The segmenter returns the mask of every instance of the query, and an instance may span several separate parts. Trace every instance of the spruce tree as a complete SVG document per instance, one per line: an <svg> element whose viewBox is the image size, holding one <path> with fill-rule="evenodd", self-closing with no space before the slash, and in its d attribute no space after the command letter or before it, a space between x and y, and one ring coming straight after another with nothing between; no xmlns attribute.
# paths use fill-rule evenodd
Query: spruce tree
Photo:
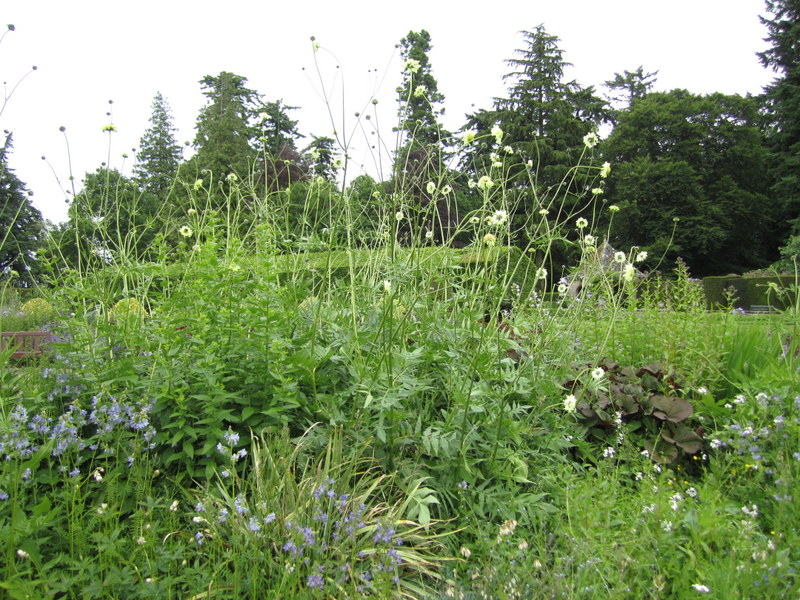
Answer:
<svg viewBox="0 0 800 600"><path fill-rule="evenodd" d="M433 75L428 54L432 49L431 36L425 29L418 32L410 31L400 42L401 56L404 62L403 78L401 86L397 90L400 109L400 129L404 132L405 143L418 147L441 144L449 135L441 126L438 119L444 112L444 95L438 91L438 82Z"/></svg>
<svg viewBox="0 0 800 600"><path fill-rule="evenodd" d="M255 126L257 116L263 105L260 95L255 91L246 87L247 78L228 72L222 72L216 76L207 75L200 82L208 102L201 110L197 120L194 146L197 151L191 162L199 173L203 170L208 170L215 181L219 181L232 173L240 178L247 178L253 167L258 130Z"/></svg>
<svg viewBox="0 0 800 600"><path fill-rule="evenodd" d="M776 233L784 239L789 233L800 233L800 0L766 0L766 6L772 18L761 17L761 22L765 24L769 33L767 39L773 46L758 55L763 65L778 73L778 77L765 90L768 112L772 119L770 166L774 181L772 192L774 200L780 203L787 224Z"/></svg>
<svg viewBox="0 0 800 600"><path fill-rule="evenodd" d="M167 102L159 91L154 97L149 127L140 140L137 155L137 162L133 170L134 176L144 190L157 196L164 200L172 187L175 176L182 158L182 150L175 138L176 131Z"/></svg>
<svg viewBox="0 0 800 600"><path fill-rule="evenodd" d="M15 277L16 285L29 286L35 281L36 251L41 245L45 234L45 230L41 212L30 203L30 194L8 164L8 158L12 145L12 135L8 133L0 150L0 279Z"/></svg>
<svg viewBox="0 0 800 600"><path fill-rule="evenodd" d="M446 144L450 135L440 124L439 118L444 112L443 104L444 96L438 89L438 83L432 72L429 56L432 47L430 34L425 30L417 32L411 31L401 40L399 45L404 65L401 85L397 88L399 108L398 113L401 138L395 161L395 185L406 199L409 216L401 227L403 236L406 240L429 231L433 237L425 238L440 243L448 238L458 219L452 197L442 192L444 186L441 182Z"/></svg>

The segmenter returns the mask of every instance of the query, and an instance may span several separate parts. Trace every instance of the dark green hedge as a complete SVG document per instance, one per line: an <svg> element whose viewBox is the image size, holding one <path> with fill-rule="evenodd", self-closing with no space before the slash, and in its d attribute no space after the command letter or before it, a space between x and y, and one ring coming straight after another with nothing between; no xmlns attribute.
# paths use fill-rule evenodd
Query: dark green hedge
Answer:
<svg viewBox="0 0 800 600"><path fill-rule="evenodd" d="M783 310L794 304L796 297L796 282L794 277L785 275L773 276L743 277L736 275L707 277L703 279L703 286L708 307L712 309L727 308L726 289L734 290L734 307L742 308L748 310L752 307L768 305L774 308ZM771 281L786 293L778 294L768 286Z"/></svg>

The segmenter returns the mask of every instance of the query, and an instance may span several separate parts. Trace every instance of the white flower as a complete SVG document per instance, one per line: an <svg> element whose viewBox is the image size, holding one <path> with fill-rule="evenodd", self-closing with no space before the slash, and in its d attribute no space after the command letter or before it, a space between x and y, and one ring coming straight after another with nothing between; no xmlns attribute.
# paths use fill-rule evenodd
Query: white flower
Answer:
<svg viewBox="0 0 800 600"><path fill-rule="evenodd" d="M564 399L563 403L564 409L567 413L571 413L575 412L576 408L577 400L574 394L570 394Z"/></svg>
<svg viewBox="0 0 800 600"><path fill-rule="evenodd" d="M583 141L584 145L588 148L592 148L599 143L599 138L596 132L590 132L583 137Z"/></svg>
<svg viewBox="0 0 800 600"><path fill-rule="evenodd" d="M542 267L538 268L535 275L535 279L537 280L542 279L546 279L548 273L546 268Z"/></svg>
<svg viewBox="0 0 800 600"><path fill-rule="evenodd" d="M506 145L503 149L507 154L513 154L514 152L513 148L510 146Z"/></svg>
<svg viewBox="0 0 800 600"><path fill-rule="evenodd" d="M169 507L169 510L172 512L176 512L178 508L179 505L179 501L178 500L174 500Z"/></svg>
<svg viewBox="0 0 800 600"><path fill-rule="evenodd" d="M196 209L192 208L189 208L187 211L187 215L191 216L196 214L197 213Z"/></svg>
<svg viewBox="0 0 800 600"><path fill-rule="evenodd" d="M598 380L603 378L605 374L605 370L601 367L597 367L591 371L591 375L593 379Z"/></svg>
<svg viewBox="0 0 800 600"><path fill-rule="evenodd" d="M468 182L468 186L470 189L474 189L477 185L476 181L472 179L471 178Z"/></svg>
<svg viewBox="0 0 800 600"><path fill-rule="evenodd" d="M648 253L645 251L641 251L637 253L635 260L635 262L641 262L647 259Z"/></svg>
<svg viewBox="0 0 800 600"><path fill-rule="evenodd" d="M421 65L419 61L415 59L410 59L405 62L404 70L410 73L416 73L420 70Z"/></svg>
<svg viewBox="0 0 800 600"><path fill-rule="evenodd" d="M625 262L627 257L626 256L624 252L619 251L615 252L613 259L614 261L621 264Z"/></svg>
<svg viewBox="0 0 800 600"><path fill-rule="evenodd" d="M470 558L471 554L472 554L470 550L465 546L460 547L460 552L464 558Z"/></svg>
<svg viewBox="0 0 800 600"><path fill-rule="evenodd" d="M709 593L711 592L710 588L705 585L701 584L694 584L693 583L692 588L699 593Z"/></svg>
<svg viewBox="0 0 800 600"><path fill-rule="evenodd" d="M19 558L25 559L30 558L30 557L29 553L28 553L22 549L17 549L16 553Z"/></svg>
<svg viewBox="0 0 800 600"><path fill-rule="evenodd" d="M661 524L662 529L666 532L668 532L672 531L673 527L673 523L670 521L662 521Z"/></svg>
<svg viewBox="0 0 800 600"><path fill-rule="evenodd" d="M450 194L452 191L452 190L451 186L447 185L446 185L442 187L441 193L444 195Z"/></svg>
<svg viewBox="0 0 800 600"><path fill-rule="evenodd" d="M226 176L226 180L230 183L236 182L238 178L236 174L234 173L230 173Z"/></svg>
<svg viewBox="0 0 800 600"><path fill-rule="evenodd" d="M604 450L603 455L604 458L611 458L615 456L616 452L616 451L613 447L609 446Z"/></svg>
<svg viewBox="0 0 800 600"><path fill-rule="evenodd" d="M426 186L426 190L428 194L431 194L435 193L436 189L436 185L433 181L429 181Z"/></svg>
<svg viewBox="0 0 800 600"><path fill-rule="evenodd" d="M430 230L428 230L427 232L426 230L425 237L427 239L432 239L434 235L434 232Z"/></svg>
<svg viewBox="0 0 800 600"><path fill-rule="evenodd" d="M606 177L610 174L611 168L611 164L608 162L604 162L601 168L600 173L600 177L603 178L608 178Z"/></svg>
<svg viewBox="0 0 800 600"><path fill-rule="evenodd" d="M179 231L180 235L184 237L190 237L194 234L191 228L185 225L179 229Z"/></svg>
<svg viewBox="0 0 800 600"><path fill-rule="evenodd" d="M565 296L568 291L568 285L565 283L559 283L557 287L558 294L561 296Z"/></svg>
<svg viewBox="0 0 800 600"><path fill-rule="evenodd" d="M478 224L480 221L479 217L475 216L473 216L469 219L469 223L475 225L473 224Z"/></svg>
<svg viewBox="0 0 800 600"><path fill-rule="evenodd" d="M550 212L546 209L543 208L538 211L538 213L542 216L547 216L549 213Z"/></svg>
<svg viewBox="0 0 800 600"><path fill-rule="evenodd" d="M500 209L496 210L490 218L490 223L494 225L501 225L505 223L508 219L508 213L504 210Z"/></svg>
<svg viewBox="0 0 800 600"><path fill-rule="evenodd" d="M600 195L603 193L603 189L601 188L593 188L590 192L594 195Z"/></svg>
<svg viewBox="0 0 800 600"><path fill-rule="evenodd" d="M618 206L616 205L611 205L608 207L610 212L615 213L619 211L620 210Z"/></svg>
<svg viewBox="0 0 800 600"><path fill-rule="evenodd" d="M584 244L588 247L594 247L596 244L596 240L595 236L591 235L586 235L584 238Z"/></svg>
<svg viewBox="0 0 800 600"><path fill-rule="evenodd" d="M745 515L749 517L754 518L758 517L759 512L757 504L754 504L750 507L746 506L746 505L741 508L741 510Z"/></svg>
<svg viewBox="0 0 800 600"><path fill-rule="evenodd" d="M704 395L708 393L708 392L707 388L701 386L697 388L697 392L700 394Z"/></svg>
<svg viewBox="0 0 800 600"><path fill-rule="evenodd" d="M424 97L427 91L426 87L423 85L419 85L415 88L414 93L413 92L414 97Z"/></svg>
<svg viewBox="0 0 800 600"><path fill-rule="evenodd" d="M485 191L491 188L494 184L493 180L488 176L484 175L478 180L477 185L478 188Z"/></svg>
<svg viewBox="0 0 800 600"><path fill-rule="evenodd" d="M576 220L576 226L578 229L582 229L588 226L588 222L585 218L581 217Z"/></svg>
<svg viewBox="0 0 800 600"><path fill-rule="evenodd" d="M491 135L495 137L496 142L498 145L501 143L504 133L499 124L495 124L490 131Z"/></svg>
<svg viewBox="0 0 800 600"><path fill-rule="evenodd" d="M404 217L404 215L402 211L400 210L395 213L395 217L398 222L401 221Z"/></svg>

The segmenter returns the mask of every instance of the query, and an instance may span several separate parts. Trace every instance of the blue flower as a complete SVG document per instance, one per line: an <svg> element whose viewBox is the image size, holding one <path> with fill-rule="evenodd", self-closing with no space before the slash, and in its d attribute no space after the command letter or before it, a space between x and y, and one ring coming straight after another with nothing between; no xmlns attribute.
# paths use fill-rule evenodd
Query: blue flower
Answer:
<svg viewBox="0 0 800 600"><path fill-rule="evenodd" d="M307 583L307 587L312 588L321 589L324 585L324 581L322 576L317 574L313 574L308 576Z"/></svg>

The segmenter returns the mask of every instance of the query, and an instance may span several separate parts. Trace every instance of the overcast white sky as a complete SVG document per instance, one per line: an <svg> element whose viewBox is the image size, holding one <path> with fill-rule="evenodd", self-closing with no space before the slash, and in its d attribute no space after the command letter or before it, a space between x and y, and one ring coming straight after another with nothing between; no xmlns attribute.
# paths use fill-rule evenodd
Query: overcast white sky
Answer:
<svg viewBox="0 0 800 600"><path fill-rule="evenodd" d="M320 93L309 37L315 35L322 48L317 55L327 90L333 94L337 130L348 133L356 123L352 115L376 96L379 100L379 120L385 143L392 144L391 126L396 119L395 89L400 80L401 62L395 46L410 30L428 29L432 37L431 64L446 99L445 127L457 129L471 110L490 107L492 97L505 93L501 76L508 70L504 63L523 42L519 30L530 30L542 23L550 34L558 36L567 61L575 65L566 75L584 85L598 86L622 70L659 70L657 90L684 88L696 93L758 93L775 75L760 66L755 53L766 48L766 30L757 17L766 14L763 0L498 0L408 0L398 3L369 0L258 0L136 0L2 0L0 28L11 22L17 28L0 43L0 80L6 82L6 95L33 64L39 68L19 85L0 117L0 128L14 131L14 148L9 164L34 193L34 202L51 221L65 220L67 204L55 176L68 188L69 158L76 181L105 162L128 173L133 161L121 157L136 147L148 124L153 96L160 90L171 106L179 142L193 141L195 117L204 102L198 82L204 75L230 71L248 78L250 86L269 100L283 99L286 104L302 107L293 113L303 134L330 135L333 128ZM368 162L368 144L356 135L352 155L357 162ZM102 133L111 107L116 134ZM70 151L58 129L65 125Z"/></svg>

